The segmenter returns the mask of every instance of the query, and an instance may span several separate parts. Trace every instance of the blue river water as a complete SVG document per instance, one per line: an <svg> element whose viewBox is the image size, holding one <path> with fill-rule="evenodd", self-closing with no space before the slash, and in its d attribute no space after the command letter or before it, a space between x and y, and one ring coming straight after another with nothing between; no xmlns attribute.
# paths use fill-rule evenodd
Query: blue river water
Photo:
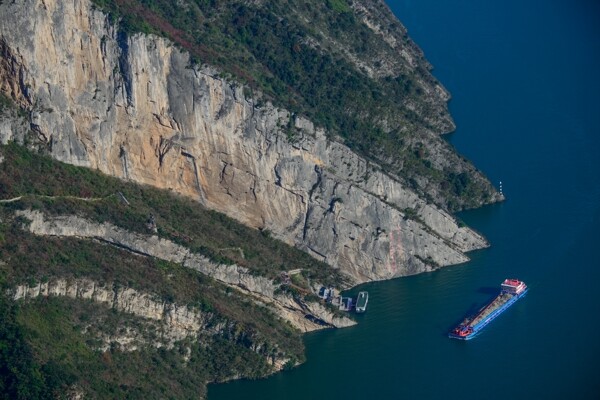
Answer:
<svg viewBox="0 0 600 400"><path fill-rule="evenodd" d="M323 331L306 335L307 362L299 367L263 380L234 382L209 386L209 400L236 399L431 399L452 398L495 399L599 399L600 391L600 2L592 0L391 0L387 2L435 67L434 75L452 92L450 107L458 127L448 140L497 184L501 179L507 202L462 213L461 218L488 238L493 247L471 253L471 262L431 273L363 286L357 289L370 291L369 310L358 317L359 325L348 329ZM475 339L468 342L447 339L446 332L463 317L488 301L506 276L524 280L531 286L528 295L491 324Z"/></svg>

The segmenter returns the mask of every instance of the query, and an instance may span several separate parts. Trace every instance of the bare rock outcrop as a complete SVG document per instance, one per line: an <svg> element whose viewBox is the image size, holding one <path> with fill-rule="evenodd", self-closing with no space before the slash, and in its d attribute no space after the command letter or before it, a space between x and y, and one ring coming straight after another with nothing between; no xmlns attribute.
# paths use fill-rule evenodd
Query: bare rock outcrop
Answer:
<svg viewBox="0 0 600 400"><path fill-rule="evenodd" d="M178 342L185 339L196 341L215 336L226 336L235 341L240 338L231 337L231 332L239 331L235 328L236 323L190 306L164 301L158 296L113 284L103 284L87 279L56 279L32 285L20 285L10 291L13 300L24 300L42 297L64 297L80 300L87 300L103 305L120 312L134 315L146 322L141 327L136 324L118 327L117 331L107 332L90 332L101 344L98 350L105 351L115 345L122 351L134 351L146 346L172 348ZM244 341L250 349L265 357L268 364L272 366L274 372L282 369L289 359L283 352L277 356L270 352L264 352L266 347L259 337L245 337ZM91 330L92 323L83 328L84 332ZM102 320L93 322L102 324Z"/></svg>
<svg viewBox="0 0 600 400"><path fill-rule="evenodd" d="M148 320L160 322L160 338L150 343L157 347L167 346L171 348L174 342L190 337L195 337L200 334L211 335L219 333L215 328L216 324L209 324L212 319L212 315L188 308L187 306L168 303L155 296L137 291L131 288L121 288L115 285L105 285L86 279L69 280L59 279L37 284L33 286L23 285L17 286L12 292L13 300L28 299L53 296L77 299L90 300L121 312L129 313ZM136 350L129 343L137 341L130 336L125 335L115 340L128 350Z"/></svg>
<svg viewBox="0 0 600 400"><path fill-rule="evenodd" d="M483 238L467 227L460 227L450 214L428 203L398 181L387 175L340 143L329 139L325 131L314 126L312 122L269 104L258 105L240 85L222 78L214 68L192 66L189 55L164 38L140 34L122 35L103 13L95 9L88 0L24 0L0 4L0 48L9 58L0 65L1 91L30 111L30 127L56 160L97 169L107 174L177 192L195 198L205 206L222 212L252 227L269 230L277 238L302 249L344 272L356 283L393 278L422 272L469 260L463 252L488 246ZM225 281L236 274L219 265L212 273ZM7 138L17 139L12 129L1 128ZM294 140L285 136L290 128L295 132ZM148 243L136 243L142 252ZM150 240L157 249L164 244ZM369 13L365 10L365 21L372 20ZM169 258L186 256L175 252ZM198 259L199 269L205 262Z"/></svg>

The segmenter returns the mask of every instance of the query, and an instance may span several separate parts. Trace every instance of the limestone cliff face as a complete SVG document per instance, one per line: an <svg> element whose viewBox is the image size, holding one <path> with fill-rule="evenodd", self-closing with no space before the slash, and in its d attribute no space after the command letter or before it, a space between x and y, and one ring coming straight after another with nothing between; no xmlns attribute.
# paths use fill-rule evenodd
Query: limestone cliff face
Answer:
<svg viewBox="0 0 600 400"><path fill-rule="evenodd" d="M32 286L22 285L16 287L13 291L12 296L14 300L53 296L87 300L102 304L118 311L133 314L148 320L161 322L162 328L161 340L156 340L151 343L159 348L164 345L171 346L174 342L201 334L213 335L219 332L215 328L216 324L212 323L212 316L208 313L192 310L185 306L167 303L146 293L142 293L130 288L119 288L112 285L103 285L87 279L71 280L58 279L48 282L40 283ZM119 341L126 350L135 350L131 346L127 346L129 341L121 339Z"/></svg>
<svg viewBox="0 0 600 400"><path fill-rule="evenodd" d="M425 201L338 142L327 139L325 132L306 120L269 104L258 105L239 84L221 78L218 71L208 67L192 67L188 55L163 38L138 34L131 36L121 35L104 14L94 9L88 0L20 0L0 4L0 49L4 56L0 68L0 89L30 112L30 127L57 160L98 169L110 175L171 190L196 199L207 207L223 212L250 226L271 231L275 237L303 249L346 273L357 283L408 275L466 261L464 252L486 246L485 240L467 227L459 227L452 216ZM0 140L19 139L19 133L3 123ZM292 141L285 134L291 131L296 133Z"/></svg>
<svg viewBox="0 0 600 400"><path fill-rule="evenodd" d="M12 299L17 300L34 299L38 297L64 297L80 300L87 300L104 305L116 311L131 314L141 318L145 323L142 330L139 326L122 326L115 332L104 333L96 332L101 345L100 350L105 351L112 346L117 345L121 351L134 351L141 347L148 346L172 348L175 343L187 338L201 341L203 337L220 336L228 336L230 340L241 342L240 338L230 337L232 332L236 332L236 322L216 317L211 313L202 311L188 306L166 302L155 295L137 291L131 288L99 283L88 279L78 279L72 280L56 279L51 281L32 285L19 285L11 291ZM267 359L268 363L273 367L273 372L281 370L289 359L283 354L277 357L271 352L267 353L260 337L244 337L248 347ZM90 325L103 323L95 320ZM84 331L91 331L90 327L85 327Z"/></svg>

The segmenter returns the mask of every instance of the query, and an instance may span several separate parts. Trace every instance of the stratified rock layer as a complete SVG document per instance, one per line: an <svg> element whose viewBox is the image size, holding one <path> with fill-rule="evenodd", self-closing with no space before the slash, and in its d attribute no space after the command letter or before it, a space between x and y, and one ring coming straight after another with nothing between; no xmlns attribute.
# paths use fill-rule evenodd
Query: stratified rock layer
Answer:
<svg viewBox="0 0 600 400"><path fill-rule="evenodd" d="M243 340L230 333L236 331L238 336L242 335L235 322L189 306L164 301L159 296L112 284L103 284L87 279L55 279L50 281L33 285L19 285L11 291L12 299L17 300L28 300L40 297L65 297L78 300L88 300L108 307L116 311L137 316L144 322L141 326L122 326L114 332L99 334L100 351L106 351L113 346L117 345L121 351L133 351L146 346L173 348L176 343L187 338L198 340L214 336L232 336L229 340L241 342ZM274 372L281 370L289 358L282 352L279 356L265 351L265 339L257 334L245 336L244 341L249 348L265 358L268 364L272 366ZM92 325L102 321L93 321Z"/></svg>
<svg viewBox="0 0 600 400"><path fill-rule="evenodd" d="M246 268L235 265L216 264L200 254L194 253L185 247L158 237L131 232L108 223L101 224L75 216L46 217L39 211L24 210L16 212L18 216L24 217L28 221L28 228L31 233L48 236L85 238L97 240L126 249L134 253L173 262L194 270L232 287L251 297L255 302L267 306L283 319L289 322L300 331L305 332L331 327L341 328L356 325L354 321L346 317L337 315L319 303L303 301L285 294L276 294L278 285L264 277L253 275Z"/></svg>
<svg viewBox="0 0 600 400"><path fill-rule="evenodd" d="M133 314L148 320L160 322L163 326L162 334L169 347L177 341L190 337L194 337L200 334L212 335L218 333L219 329L215 329L211 314L191 309L184 305L177 305L163 301L157 296L153 296L146 293L142 293L131 288L120 288L113 285L103 285L87 279L70 280L58 279L48 282L40 283L31 286L23 285L17 286L13 291L12 296L14 300L27 299L51 296L90 300L107 306L117 311ZM162 341L158 340L153 344L159 347L163 345Z"/></svg>

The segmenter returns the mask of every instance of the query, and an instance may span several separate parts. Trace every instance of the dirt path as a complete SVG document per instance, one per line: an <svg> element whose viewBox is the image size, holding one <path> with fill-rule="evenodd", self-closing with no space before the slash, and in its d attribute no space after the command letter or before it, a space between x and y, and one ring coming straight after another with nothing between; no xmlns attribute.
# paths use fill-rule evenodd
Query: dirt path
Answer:
<svg viewBox="0 0 600 400"><path fill-rule="evenodd" d="M90 198L88 197L66 196L57 196L39 195L29 194L31 195L20 196L9 199L0 199L0 203L9 203L18 201L27 196L40 198L51 199L68 199L86 201L92 202L99 201L115 196L115 194L111 194L107 196L103 197L94 197Z"/></svg>

